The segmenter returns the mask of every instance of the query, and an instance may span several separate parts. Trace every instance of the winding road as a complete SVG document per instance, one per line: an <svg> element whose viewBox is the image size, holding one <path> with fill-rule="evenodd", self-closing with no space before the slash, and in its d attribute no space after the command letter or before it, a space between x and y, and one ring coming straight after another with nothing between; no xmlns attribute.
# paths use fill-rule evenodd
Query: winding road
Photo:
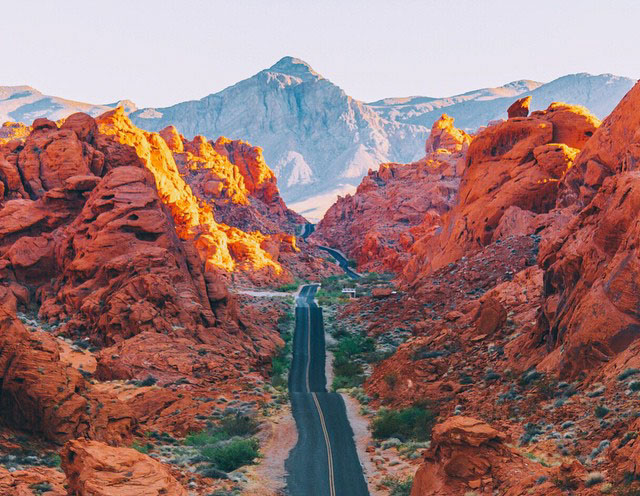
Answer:
<svg viewBox="0 0 640 496"><path fill-rule="evenodd" d="M301 290L296 300L296 325L293 343L293 357L289 380L289 390L292 409L298 432L298 441L285 463L287 474L287 488L289 496L365 496L369 494L357 453L343 398L339 393L327 393L325 371L325 344L322 311L314 302L317 285L306 285Z"/></svg>
<svg viewBox="0 0 640 496"><path fill-rule="evenodd" d="M352 270L349 266L347 258L343 254L337 250L326 246L318 245L318 248L323 250L329 253L337 262L340 267L344 270L347 275L353 279L357 279L361 277L361 275ZM303 239L307 239L315 230L315 224L307 223L302 227L301 236Z"/></svg>

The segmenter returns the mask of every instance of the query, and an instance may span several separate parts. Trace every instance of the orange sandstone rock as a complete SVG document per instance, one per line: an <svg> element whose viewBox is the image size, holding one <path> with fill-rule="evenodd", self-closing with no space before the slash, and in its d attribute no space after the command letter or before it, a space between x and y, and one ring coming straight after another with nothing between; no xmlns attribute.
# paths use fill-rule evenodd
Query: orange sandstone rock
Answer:
<svg viewBox="0 0 640 496"><path fill-rule="evenodd" d="M67 477L68 494L76 496L138 496L142 494L153 496L186 496L187 492L177 481L166 467L148 456L129 448L115 448L96 441L72 440L65 445L61 455L63 468Z"/></svg>
<svg viewBox="0 0 640 496"><path fill-rule="evenodd" d="M509 119L517 117L527 117L529 114L529 108L532 97L528 95L527 97L521 98L515 101L507 110L508 117Z"/></svg>

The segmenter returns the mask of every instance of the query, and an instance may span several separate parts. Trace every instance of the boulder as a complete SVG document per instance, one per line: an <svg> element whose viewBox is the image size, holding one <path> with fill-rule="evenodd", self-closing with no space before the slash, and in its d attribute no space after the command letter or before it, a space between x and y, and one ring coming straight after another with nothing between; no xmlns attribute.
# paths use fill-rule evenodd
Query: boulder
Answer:
<svg viewBox="0 0 640 496"><path fill-rule="evenodd" d="M172 475L167 467L148 456L133 449L112 447L100 442L83 440L72 440L65 445L61 453L62 465L67 478L68 494L72 496L138 496L142 494L150 496L187 496L187 492Z"/></svg>
<svg viewBox="0 0 640 496"><path fill-rule="evenodd" d="M532 97L528 96L519 99L509 106L507 110L508 117L509 119L519 117L527 117L529 114L529 109Z"/></svg>

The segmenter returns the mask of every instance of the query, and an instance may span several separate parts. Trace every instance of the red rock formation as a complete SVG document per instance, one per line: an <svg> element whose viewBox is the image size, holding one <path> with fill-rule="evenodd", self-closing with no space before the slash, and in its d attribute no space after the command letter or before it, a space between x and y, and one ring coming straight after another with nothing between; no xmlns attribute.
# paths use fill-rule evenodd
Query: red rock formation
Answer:
<svg viewBox="0 0 640 496"><path fill-rule="evenodd" d="M184 152L208 174L216 165L238 178L237 185L247 184L240 170L265 167L258 151L242 143L228 143L227 153L244 164L237 167L205 141L186 143L164 134L174 151L160 135L137 130L119 109L95 119L81 113L70 116L60 125L40 118L26 137L0 144L0 415L5 425L58 444L80 437L116 445L131 445L132 437L151 430L179 436L201 429L215 411L215 398L225 395L269 403L269 394L252 386L263 383L276 348L283 345L275 324L283 309L244 304L226 288L230 278L268 283L291 280L293 273L321 273L327 263L296 248L296 237L280 228L292 229L297 217L286 209L269 174L244 191L240 205L229 195L228 208L242 206L257 222L273 227L274 232L250 232L215 221L215 205L193 192L175 161ZM67 445L67 482L73 494L149 494L164 468L149 459L132 459L130 454L85 441ZM124 484L128 471L140 476L140 481L99 491L91 485L116 475L102 468L113 461L112 470L123 470L117 479ZM0 487L22 488L22 475L0 479ZM157 488L159 494L187 494L182 491L172 492L171 485ZM149 377L160 386L141 386ZM188 150L200 145L198 156ZM77 351L88 346L92 352Z"/></svg>
<svg viewBox="0 0 640 496"><path fill-rule="evenodd" d="M529 108L532 97L528 95L527 97L521 98L515 101L507 110L508 117L509 119L517 117L527 117L529 114Z"/></svg>
<svg viewBox="0 0 640 496"><path fill-rule="evenodd" d="M559 205L564 206L576 203L582 207L586 206L593 197L607 176L620 172L637 170L640 162L640 117L637 111L637 106L640 99L640 85L636 84L621 101L611 114L595 132L584 130L584 138L588 140L575 162L575 166L563 182L563 189Z"/></svg>
<svg viewBox="0 0 640 496"><path fill-rule="evenodd" d="M172 125L160 132L171 150L181 175L197 196L211 204L218 221L246 231L258 230L264 233L271 234L286 232L294 232L297 226L306 222L302 217L288 209L279 195L275 176L264 161L261 149L238 140L234 141L221 137L214 143L198 135L191 141L186 140Z"/></svg>
<svg viewBox="0 0 640 496"><path fill-rule="evenodd" d="M336 247L355 259L361 270L383 270L401 271L408 259L408 253L415 240L436 229L440 224L440 216L452 206L458 186L462 156L470 140L469 135L453 127L453 118L443 115L433 126L431 134L427 141L425 158L413 164L382 164L378 171L369 171L353 196L349 195L338 200L327 212L310 239L316 242Z"/></svg>
<svg viewBox="0 0 640 496"><path fill-rule="evenodd" d="M540 496L549 495L558 496L565 494L563 484L579 489L581 494L590 495L601 494L597 488L589 489L583 485L586 470L578 463L564 463L551 469L522 456L521 452L507 444L507 436L482 421L469 417L455 416L434 427L431 446L424 456L424 461L416 473L410 496L455 496L472 493L488 493L496 491L507 496L519 496L525 494Z"/></svg>
<svg viewBox="0 0 640 496"><path fill-rule="evenodd" d="M0 288L0 383L0 417L11 426L40 434L47 439L60 444L72 438L84 436L113 443L128 442L131 438L131 432L136 423L132 411L108 392L98 391L84 379L80 372L60 359L61 346L54 337L45 332L28 332L17 318L15 311L16 299L6 288Z"/></svg>
<svg viewBox="0 0 640 496"><path fill-rule="evenodd" d="M68 494L65 488L65 478L63 474L53 468L33 467L26 470L16 470L11 472L0 466L0 494L14 496L34 496L34 487L50 487L44 494L47 496L67 496Z"/></svg>
<svg viewBox="0 0 640 496"><path fill-rule="evenodd" d="M153 496L187 496L187 492L177 481L166 467L148 456L129 448L116 448L94 441L73 440L66 444L62 452L62 466L67 477L68 494L74 496L90 495L95 496L138 496L142 494Z"/></svg>
<svg viewBox="0 0 640 496"><path fill-rule="evenodd" d="M458 195L458 202L442 221L443 229L436 237L426 236L415 244L412 250L413 257L404 272L405 278L409 283L418 284L423 275L458 259L466 254L472 253L496 240L495 233L505 212L513 207L536 214L543 214L555 207L559 182L571 167L577 152L574 148L581 147L599 124L598 120L581 107L553 103L546 111L533 112L529 118L514 118L487 128L474 137L465 158L466 165Z"/></svg>
<svg viewBox="0 0 640 496"><path fill-rule="evenodd" d="M511 484L518 484L520 479L531 476L535 470L534 465L505 444L506 436L483 422L469 417L455 416L434 427L432 435L432 444L415 476L410 496L423 496L434 495L445 496L462 494L469 490L476 489L483 492L495 488L503 491Z"/></svg>

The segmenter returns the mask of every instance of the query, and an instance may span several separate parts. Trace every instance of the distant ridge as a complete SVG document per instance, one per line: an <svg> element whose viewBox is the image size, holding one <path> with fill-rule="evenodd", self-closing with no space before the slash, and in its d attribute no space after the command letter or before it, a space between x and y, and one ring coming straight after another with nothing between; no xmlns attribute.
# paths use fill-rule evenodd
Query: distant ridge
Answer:
<svg viewBox="0 0 640 496"><path fill-rule="evenodd" d="M122 103L136 126L152 131L158 131L172 124L189 139L198 133L215 140L220 134L233 139L243 139L262 147L266 161L276 174L283 197L291 207L311 219L319 219L339 194L352 192L370 168L375 169L383 162L412 162L424 154L424 144L432 124L444 113L454 117L456 127L472 132L490 121L506 117L506 109L513 100L524 95L532 95L532 110L545 108L553 101L584 105L601 119L608 114L634 83L633 79L609 74L593 75L585 73L567 75L547 83L523 79L493 88L483 88L447 97L412 96L387 98L368 103L357 100L317 72L307 62L288 55L253 76L223 90L198 100L183 102L168 107L138 109L130 100L100 105L89 104L46 95L28 86L0 87L0 119L30 123L37 117L59 119L79 110L95 116Z"/></svg>

